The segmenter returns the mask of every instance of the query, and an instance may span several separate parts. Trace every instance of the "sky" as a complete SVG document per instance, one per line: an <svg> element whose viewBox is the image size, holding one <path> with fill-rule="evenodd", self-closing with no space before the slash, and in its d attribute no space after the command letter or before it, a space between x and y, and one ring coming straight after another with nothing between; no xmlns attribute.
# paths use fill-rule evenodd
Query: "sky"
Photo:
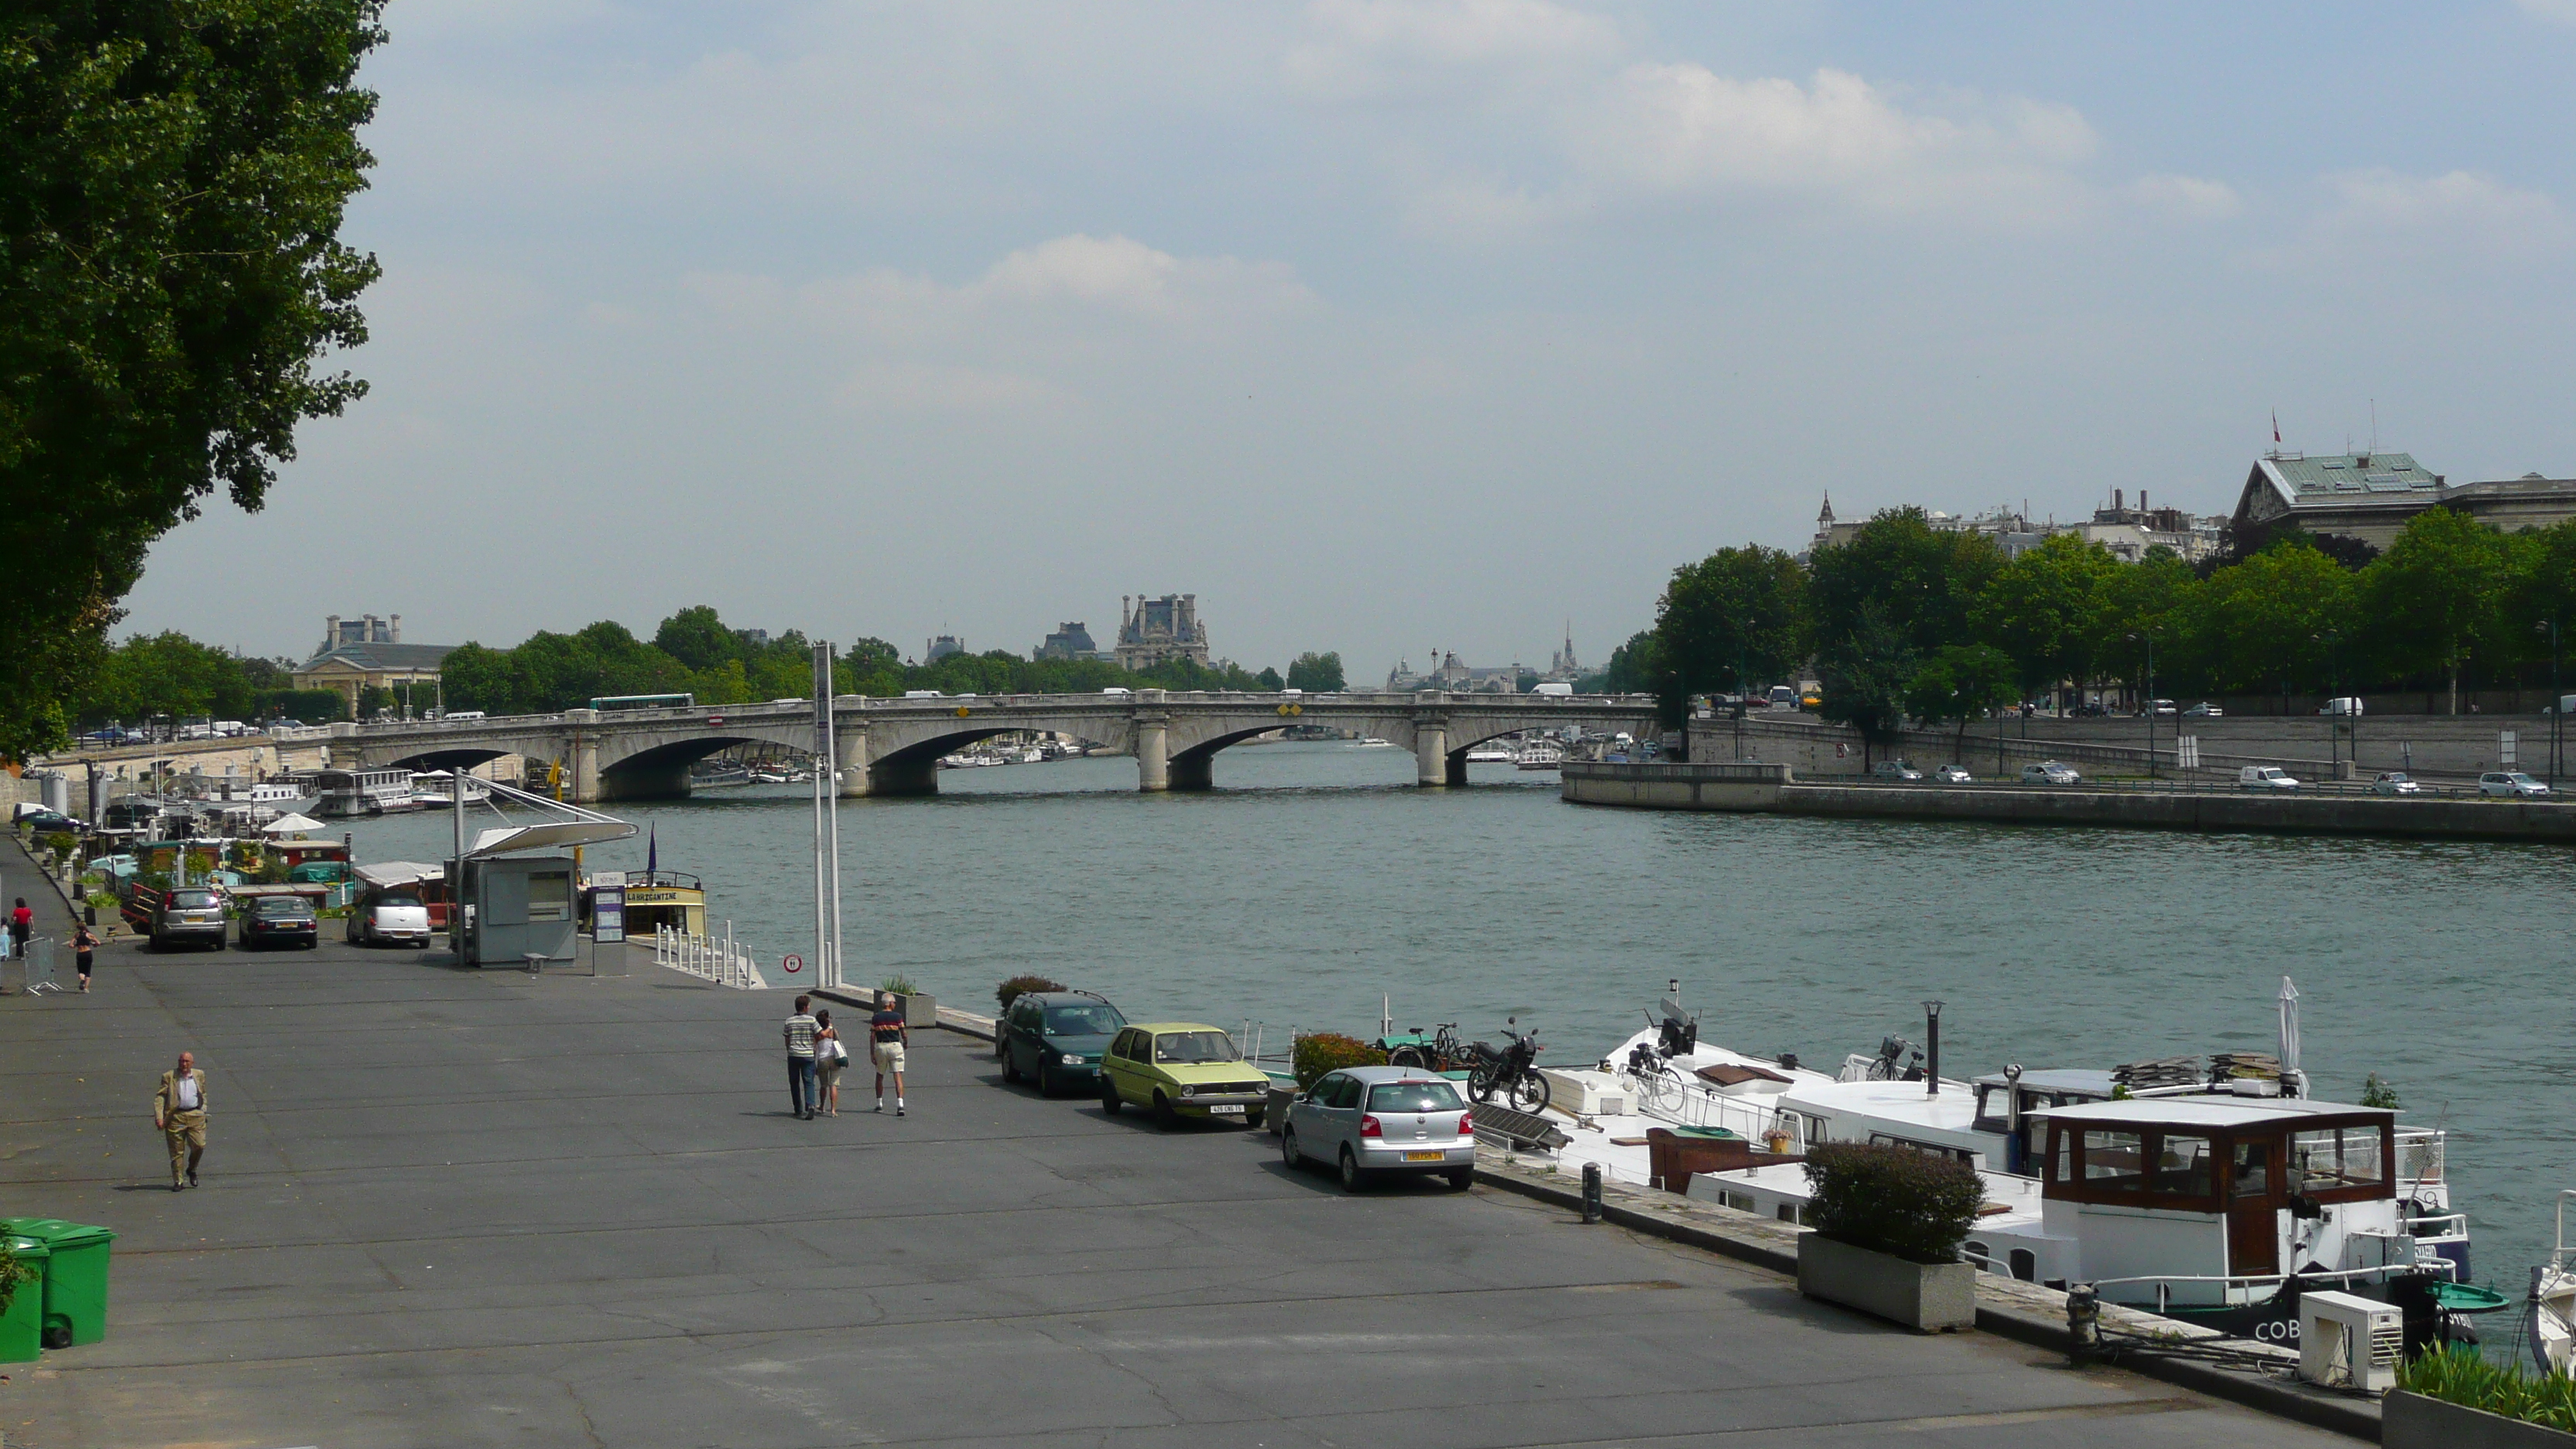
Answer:
<svg viewBox="0 0 2576 1449"><path fill-rule="evenodd" d="M365 302L372 340L341 360L373 385L345 417L310 422L262 513L217 500L157 545L125 626L297 658L319 645L323 615L403 614L406 642L503 644L608 618L639 632L698 602L739 626L1028 652L1062 619L1110 644L1123 594L1195 593L1216 654L1253 667L1338 649L1355 683L1448 649L1472 664L1543 663L1567 629L1587 664L1646 625L1672 568L1726 545L1804 546L1825 493L1845 519L1897 504L2085 516L2116 488L2198 511L2227 512L2277 413L2287 446L2327 452L2376 438L2454 479L2575 473L2576 2L1906 6L1461 0L1060 4L393 0L365 81L380 93L372 178L343 231L385 267Z"/></svg>

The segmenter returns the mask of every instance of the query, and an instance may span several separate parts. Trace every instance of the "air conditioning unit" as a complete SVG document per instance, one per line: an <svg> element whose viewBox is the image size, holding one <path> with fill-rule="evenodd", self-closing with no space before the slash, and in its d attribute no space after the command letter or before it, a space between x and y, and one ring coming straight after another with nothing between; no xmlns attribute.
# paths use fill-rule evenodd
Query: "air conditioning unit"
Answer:
<svg viewBox="0 0 2576 1449"><path fill-rule="evenodd" d="M2392 1390L2403 1354L2402 1313L2395 1305L2344 1293L2309 1290L2299 1297L2300 1378L2319 1385L2357 1388L2371 1393Z"/></svg>

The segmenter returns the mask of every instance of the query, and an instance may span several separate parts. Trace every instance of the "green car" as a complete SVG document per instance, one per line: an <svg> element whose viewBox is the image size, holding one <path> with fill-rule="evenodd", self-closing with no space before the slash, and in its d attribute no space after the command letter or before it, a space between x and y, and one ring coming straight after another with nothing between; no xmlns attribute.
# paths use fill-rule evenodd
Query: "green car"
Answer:
<svg viewBox="0 0 2576 1449"><path fill-rule="evenodd" d="M1230 1034L1220 1028L1199 1023L1169 1022L1128 1025L1114 1037L1099 1064L1103 1112L1114 1115L1125 1103L1152 1110L1158 1124L1168 1129L1185 1117L1256 1127L1262 1122L1270 1088L1268 1077L1245 1061Z"/></svg>

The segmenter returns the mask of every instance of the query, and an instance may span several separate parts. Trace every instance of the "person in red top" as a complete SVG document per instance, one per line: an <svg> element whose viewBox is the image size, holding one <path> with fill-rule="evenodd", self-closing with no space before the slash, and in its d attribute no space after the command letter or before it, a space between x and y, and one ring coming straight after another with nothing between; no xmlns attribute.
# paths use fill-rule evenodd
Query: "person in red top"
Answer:
<svg viewBox="0 0 2576 1449"><path fill-rule="evenodd" d="M903 1080L908 1032L905 1014L890 993L880 991L877 997L877 1007L870 1022L872 1055L876 1071L877 1112L883 1112L885 1080L889 1074L894 1077L897 1117L906 1115Z"/></svg>
<svg viewBox="0 0 2576 1449"><path fill-rule="evenodd" d="M32 932L33 913L25 897L18 897L8 922L13 954L21 959L25 958Z"/></svg>

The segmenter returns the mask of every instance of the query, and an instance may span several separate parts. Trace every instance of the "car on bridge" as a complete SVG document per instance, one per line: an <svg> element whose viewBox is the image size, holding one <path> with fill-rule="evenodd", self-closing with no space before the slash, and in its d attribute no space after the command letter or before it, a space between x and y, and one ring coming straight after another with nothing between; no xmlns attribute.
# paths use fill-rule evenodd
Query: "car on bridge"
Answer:
<svg viewBox="0 0 2576 1449"><path fill-rule="evenodd" d="M2521 771L2484 772L2479 779L2480 796L2504 798L2542 798L2551 793L2548 785Z"/></svg>
<svg viewBox="0 0 2576 1449"><path fill-rule="evenodd" d="M2371 787L2374 794L2393 796L2408 796L2420 794L2423 787L2406 772L2383 772L2376 777Z"/></svg>
<svg viewBox="0 0 2576 1449"><path fill-rule="evenodd" d="M1935 782L1945 784L1962 784L1973 783L1974 777L1963 767L1954 763L1941 765L1931 776Z"/></svg>
<svg viewBox="0 0 2576 1449"><path fill-rule="evenodd" d="M1256 1127L1263 1121L1270 1085L1268 1077L1245 1060L1230 1034L1218 1027L1188 1021L1126 1025L1112 1040L1099 1065L1100 1098L1104 1112L1114 1115L1126 1104L1150 1109L1158 1125L1168 1130L1185 1118Z"/></svg>
<svg viewBox="0 0 2576 1449"><path fill-rule="evenodd" d="M2301 788L2301 782L2278 767L2270 766L2245 766L2240 769L2238 784L2240 788L2259 790L2278 790L2295 791Z"/></svg>
<svg viewBox="0 0 2576 1449"><path fill-rule="evenodd" d="M997 1049L1005 1081L1032 1081L1044 1097L1087 1091L1097 1094L1101 1056L1127 1022L1122 1013L1105 998L1087 991L1020 993L997 1023Z"/></svg>
<svg viewBox="0 0 2576 1449"><path fill-rule="evenodd" d="M1921 782L1925 776L1902 759L1891 759L1877 762L1871 772L1875 778L1895 782Z"/></svg>
<svg viewBox="0 0 2576 1449"><path fill-rule="evenodd" d="M2056 761L2047 761L2024 766L2019 777L2022 783L2065 787L2080 783L2080 775L2072 768Z"/></svg>

